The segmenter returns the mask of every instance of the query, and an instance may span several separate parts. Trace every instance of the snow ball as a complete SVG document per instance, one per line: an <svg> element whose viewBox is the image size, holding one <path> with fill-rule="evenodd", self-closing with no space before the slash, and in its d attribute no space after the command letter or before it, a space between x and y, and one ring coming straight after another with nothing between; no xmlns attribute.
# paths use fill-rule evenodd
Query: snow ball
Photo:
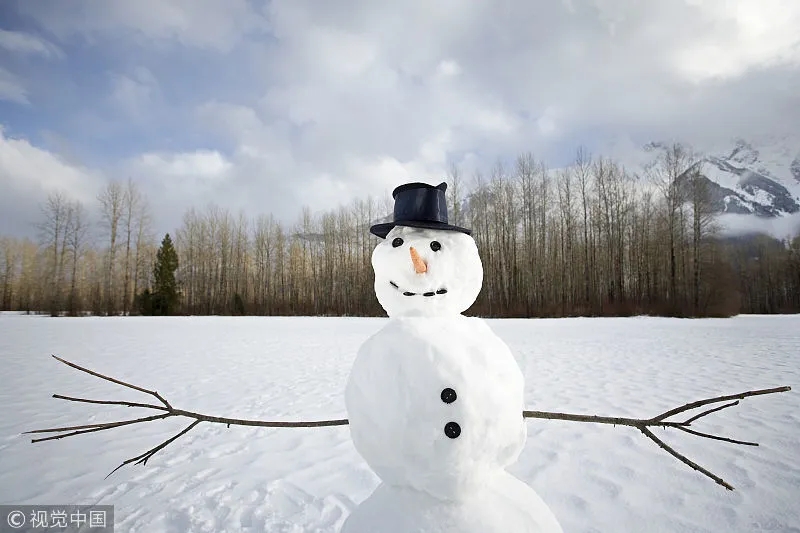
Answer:
<svg viewBox="0 0 800 533"><path fill-rule="evenodd" d="M470 236L462 232L424 229L401 226L397 226L390 231L385 240L376 246L372 255L372 263L375 274L375 292L379 302L389 316L444 316L462 313L473 304L482 286L483 271L475 240ZM425 271L421 273L415 267L414 253L423 262Z"/></svg>
<svg viewBox="0 0 800 533"><path fill-rule="evenodd" d="M509 349L481 319L456 315L451 317L410 317L391 319L389 324L364 343L358 353L346 387L345 398L352 440L356 448L372 469L387 484L414 488L444 500L456 500L473 492L503 468L516 460L526 440L526 429L522 413L524 407L523 376Z"/></svg>

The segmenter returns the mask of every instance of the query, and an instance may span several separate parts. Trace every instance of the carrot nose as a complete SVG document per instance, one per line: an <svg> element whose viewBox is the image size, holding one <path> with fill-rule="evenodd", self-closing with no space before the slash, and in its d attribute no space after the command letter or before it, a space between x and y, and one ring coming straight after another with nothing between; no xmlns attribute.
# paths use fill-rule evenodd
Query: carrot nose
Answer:
<svg viewBox="0 0 800 533"><path fill-rule="evenodd" d="M416 273L419 274L425 273L427 270L427 266L425 262L414 247L409 247L412 262Z"/></svg>

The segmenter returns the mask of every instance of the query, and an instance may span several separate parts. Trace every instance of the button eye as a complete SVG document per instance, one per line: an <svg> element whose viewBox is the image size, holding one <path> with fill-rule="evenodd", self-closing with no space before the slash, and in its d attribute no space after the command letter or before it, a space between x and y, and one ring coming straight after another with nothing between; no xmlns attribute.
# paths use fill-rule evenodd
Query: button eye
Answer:
<svg viewBox="0 0 800 533"><path fill-rule="evenodd" d="M435 252L440 250L442 246L441 245L438 241L432 241L430 244L430 248Z"/></svg>
<svg viewBox="0 0 800 533"><path fill-rule="evenodd" d="M396 248L402 245L404 241L402 240L404 239L397 237L399 238L395 238L392 242L392 246L395 248Z"/></svg>

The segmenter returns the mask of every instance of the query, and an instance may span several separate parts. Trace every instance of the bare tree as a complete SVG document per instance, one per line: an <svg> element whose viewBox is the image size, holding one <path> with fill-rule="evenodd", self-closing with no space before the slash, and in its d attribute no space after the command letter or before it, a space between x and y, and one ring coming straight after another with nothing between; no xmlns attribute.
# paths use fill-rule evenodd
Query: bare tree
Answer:
<svg viewBox="0 0 800 533"><path fill-rule="evenodd" d="M680 180L696 163L694 156L687 147L679 143L673 143L672 145L665 147L648 170L648 174L651 181L659 190L665 203L668 228L669 250L669 289L668 298L675 313L677 302L677 287L678 251L682 229L679 225L681 214L681 210L685 200L685 188L681 186Z"/></svg>
<svg viewBox="0 0 800 533"><path fill-rule="evenodd" d="M270 314L272 310L274 295L272 272L274 267L274 246L273 242L276 223L272 216L261 215L257 218L254 228L253 243L254 265L254 304L259 314Z"/></svg>
<svg viewBox="0 0 800 533"><path fill-rule="evenodd" d="M688 198L691 205L692 221L693 301L693 314L698 317L701 312L700 306L701 290L701 266L703 262L702 255L704 240L716 231L716 213L712 201L707 178L702 173L702 165L699 161L687 172L686 177L688 188Z"/></svg>
<svg viewBox="0 0 800 533"><path fill-rule="evenodd" d="M520 214L521 218L520 223L522 236L521 241L521 263L520 267L522 282L525 288L523 305L526 316L531 316L534 311L534 298L536 298L534 286L535 280L535 267L537 263L535 255L535 230L537 222L535 214L536 199L535 194L535 176L537 164L530 152L518 157L516 161L516 174L521 204Z"/></svg>
<svg viewBox="0 0 800 533"><path fill-rule="evenodd" d="M132 300L132 296L131 283L133 275L134 266L131 261L132 257L132 248L136 234L136 228L137 216L140 212L142 200L141 194L131 178L128 178L123 193L121 219L125 250L123 260L123 277L122 310L125 315L129 313Z"/></svg>
<svg viewBox="0 0 800 533"><path fill-rule="evenodd" d="M17 242L9 237L0 237L0 266L2 266L2 274L0 278L2 282L2 286L0 309L5 311L14 309L12 302L14 294L14 288L16 284L20 257L20 248Z"/></svg>
<svg viewBox="0 0 800 533"><path fill-rule="evenodd" d="M457 226L461 225L461 206L463 199L462 182L460 170L458 166L455 162L451 162L449 167L447 179L450 203L451 223Z"/></svg>
<svg viewBox="0 0 800 533"><path fill-rule="evenodd" d="M82 308L78 298L78 265L87 243L88 226L86 220L85 210L83 206L79 201L74 201L71 206L72 217L67 233L66 246L69 250L71 261L70 289L68 300L68 311L74 316Z"/></svg>
<svg viewBox="0 0 800 533"><path fill-rule="evenodd" d="M573 172L567 168L558 173L557 188L559 227L559 254L561 267L557 270L560 278L560 304L563 314L574 308L574 286L573 275L575 262L574 257L574 201Z"/></svg>
<svg viewBox="0 0 800 533"><path fill-rule="evenodd" d="M118 246L118 235L123 214L125 198L125 193L119 182L113 181L107 184L98 197L101 207L101 227L108 239L107 261L105 270L105 312L110 315L115 313L117 308L115 276L116 272L116 254Z"/></svg>
<svg viewBox="0 0 800 533"><path fill-rule="evenodd" d="M48 254L39 254L39 245L27 239L19 243L20 249L20 270L18 278L18 288L14 291L17 295L17 310L29 312L36 310L44 310L48 309L48 303L42 296L42 289L47 287L49 275L46 265L41 265L42 260L46 264L49 260Z"/></svg>
<svg viewBox="0 0 800 533"><path fill-rule="evenodd" d="M584 303L587 308L591 305L591 295L590 274L591 270L590 257L590 243L589 239L590 229L589 211L590 213L591 176L592 158L582 147L578 149L573 168L577 181L580 194L582 215L583 245Z"/></svg>
<svg viewBox="0 0 800 533"><path fill-rule="evenodd" d="M139 294L139 288L141 281L143 275L149 278L151 274L151 269L147 267L153 263L153 258L156 249L156 245L151 227L151 217L149 205L146 197L140 196L138 203L138 208L134 211L135 252L133 262L133 286L132 291L134 297ZM150 285L146 281L144 285Z"/></svg>
<svg viewBox="0 0 800 533"><path fill-rule="evenodd" d="M47 268L48 276L49 310L55 316L61 309L61 295L63 287L63 269L65 254L65 242L71 216L71 206L64 193L60 191L49 194L45 203L42 207L44 220L38 226L40 241L47 251L46 255L51 259Z"/></svg>

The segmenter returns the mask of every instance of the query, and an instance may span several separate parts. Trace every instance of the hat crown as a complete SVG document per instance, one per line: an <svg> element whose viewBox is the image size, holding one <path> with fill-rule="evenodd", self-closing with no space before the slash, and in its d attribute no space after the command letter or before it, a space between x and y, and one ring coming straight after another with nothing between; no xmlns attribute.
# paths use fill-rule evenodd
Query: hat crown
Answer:
<svg viewBox="0 0 800 533"><path fill-rule="evenodd" d="M442 183L436 187L422 183L412 183L399 186L393 191L394 205L394 221L397 223L418 221L448 223L447 203L445 195L446 183Z"/></svg>
<svg viewBox="0 0 800 533"><path fill-rule="evenodd" d="M445 194L447 185L444 181L436 186L424 183L415 182L401 185L394 189L392 195L394 199L393 221L372 225L369 231L380 238L386 238L387 234L396 226L403 226L461 232L468 235L472 232L468 229L448 224L447 202Z"/></svg>

